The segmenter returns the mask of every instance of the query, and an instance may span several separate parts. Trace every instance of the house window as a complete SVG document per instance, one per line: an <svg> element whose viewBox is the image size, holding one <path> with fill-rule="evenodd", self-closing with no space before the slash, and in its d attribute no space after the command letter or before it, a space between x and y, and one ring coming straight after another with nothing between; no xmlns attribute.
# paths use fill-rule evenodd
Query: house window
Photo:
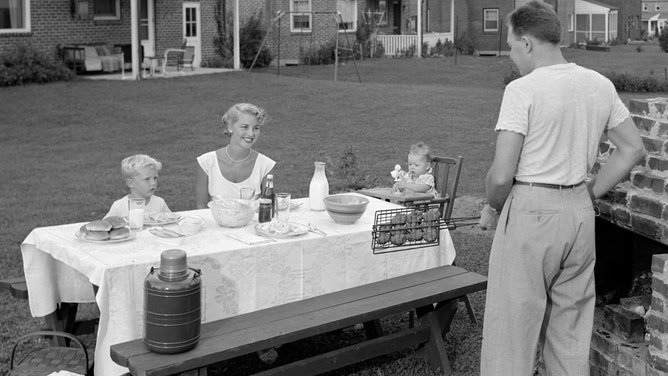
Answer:
<svg viewBox="0 0 668 376"><path fill-rule="evenodd" d="M311 6L311 0L291 0L290 2L291 32L311 32L312 19Z"/></svg>
<svg viewBox="0 0 668 376"><path fill-rule="evenodd" d="M648 11L648 4L644 3L643 6L643 11Z"/></svg>
<svg viewBox="0 0 668 376"><path fill-rule="evenodd" d="M0 34L9 33L26 32L30 32L30 0L0 0Z"/></svg>
<svg viewBox="0 0 668 376"><path fill-rule="evenodd" d="M659 5L657 2L655 9L656 11L660 11L661 9L660 3Z"/></svg>
<svg viewBox="0 0 668 376"><path fill-rule="evenodd" d="M387 0L368 0L367 4L369 8L367 10L364 14L368 23L374 22L379 25L387 25Z"/></svg>
<svg viewBox="0 0 668 376"><path fill-rule="evenodd" d="M337 0L337 10L340 14L339 24L338 27L340 31L346 30L351 31L356 30L357 24L357 0Z"/></svg>
<svg viewBox="0 0 668 376"><path fill-rule="evenodd" d="M571 32L574 30L574 14L569 14L569 24L568 31Z"/></svg>
<svg viewBox="0 0 668 376"><path fill-rule="evenodd" d="M483 12L484 13L483 18L483 22L484 32L498 32L499 28L499 9L484 9Z"/></svg>
<svg viewBox="0 0 668 376"><path fill-rule="evenodd" d="M96 20L120 20L120 0L94 0L94 8L93 6L94 18Z"/></svg>

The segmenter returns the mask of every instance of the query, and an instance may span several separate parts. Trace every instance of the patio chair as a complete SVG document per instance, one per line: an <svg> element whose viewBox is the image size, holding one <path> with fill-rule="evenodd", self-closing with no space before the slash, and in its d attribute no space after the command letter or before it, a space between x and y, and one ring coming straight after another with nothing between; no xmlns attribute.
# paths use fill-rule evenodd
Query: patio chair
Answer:
<svg viewBox="0 0 668 376"><path fill-rule="evenodd" d="M92 374L87 350L84 344L75 336L64 332L52 331L38 331L26 334L19 338L12 349L9 366L9 376L23 376L46 375L61 371L67 371L86 376ZM69 340L69 346L51 346L44 340L52 337L63 337Z"/></svg>
<svg viewBox="0 0 668 376"><path fill-rule="evenodd" d="M183 73L181 70L183 58L186 50L182 48L171 48L165 50L164 55L162 62L162 72L163 76L174 73Z"/></svg>
<svg viewBox="0 0 668 376"><path fill-rule="evenodd" d="M184 52L181 56L181 59L178 61L177 66L177 70L179 70L185 67L190 67L194 72L194 64L195 50L194 46L184 46L183 48Z"/></svg>

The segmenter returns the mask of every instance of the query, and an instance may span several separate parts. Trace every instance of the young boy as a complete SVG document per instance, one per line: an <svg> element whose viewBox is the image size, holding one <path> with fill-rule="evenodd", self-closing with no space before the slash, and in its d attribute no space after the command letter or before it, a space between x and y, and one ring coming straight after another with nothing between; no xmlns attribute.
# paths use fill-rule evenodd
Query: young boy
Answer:
<svg viewBox="0 0 668 376"><path fill-rule="evenodd" d="M137 154L124 159L121 164L121 171L126 183L130 190L129 194L114 202L111 207L105 218L111 216L127 217L129 211L128 204L128 198L143 198L145 202L144 214L164 212L171 212L163 199L154 194L157 188L158 174L162 166L160 162L147 155Z"/></svg>

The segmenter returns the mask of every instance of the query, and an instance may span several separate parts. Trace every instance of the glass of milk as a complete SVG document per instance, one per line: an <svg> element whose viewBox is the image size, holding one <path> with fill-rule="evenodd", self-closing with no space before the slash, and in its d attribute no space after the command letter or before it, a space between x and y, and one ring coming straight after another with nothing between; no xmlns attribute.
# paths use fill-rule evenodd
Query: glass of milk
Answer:
<svg viewBox="0 0 668 376"><path fill-rule="evenodd" d="M144 198L128 198L129 206L129 210L128 215L129 225L131 230L139 230L143 229L144 212L145 202Z"/></svg>

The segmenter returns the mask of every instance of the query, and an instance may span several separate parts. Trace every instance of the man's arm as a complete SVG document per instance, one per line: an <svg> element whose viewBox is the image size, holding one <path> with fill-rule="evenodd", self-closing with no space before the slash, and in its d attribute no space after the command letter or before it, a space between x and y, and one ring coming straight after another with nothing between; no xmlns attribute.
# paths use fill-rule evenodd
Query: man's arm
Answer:
<svg viewBox="0 0 668 376"><path fill-rule="evenodd" d="M627 118L623 123L608 131L608 139L615 145L615 149L602 167L595 178L589 184L589 188L592 199L600 197L616 185L620 181L625 178L631 169L641 160L645 157L646 153L641 137L636 127L631 118Z"/></svg>
<svg viewBox="0 0 668 376"><path fill-rule="evenodd" d="M494 161L486 177L486 192L489 205L496 210L501 210L505 201L511 190L524 139L523 135L515 132L502 130L498 132Z"/></svg>

